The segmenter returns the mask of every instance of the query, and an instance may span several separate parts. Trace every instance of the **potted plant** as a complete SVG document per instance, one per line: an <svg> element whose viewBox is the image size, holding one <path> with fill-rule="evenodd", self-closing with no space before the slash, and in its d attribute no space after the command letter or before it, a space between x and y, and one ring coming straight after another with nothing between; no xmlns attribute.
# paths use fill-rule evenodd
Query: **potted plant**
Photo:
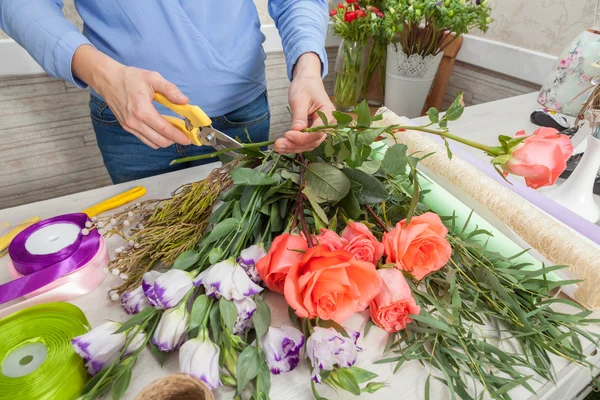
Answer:
<svg viewBox="0 0 600 400"><path fill-rule="evenodd" d="M485 32L492 21L487 0L387 0L383 30L394 32L393 42L388 46L386 74L385 105L397 114L409 117L415 117L420 115L440 63L445 48L458 38L473 29L478 28Z"/></svg>
<svg viewBox="0 0 600 400"><path fill-rule="evenodd" d="M330 17L333 24L333 32L342 39L339 47L335 67L334 103L338 110L346 112L352 111L358 102L362 90L365 67L365 46L370 36L371 26L375 22L371 18L372 12L359 4L357 0L347 0L330 11Z"/></svg>

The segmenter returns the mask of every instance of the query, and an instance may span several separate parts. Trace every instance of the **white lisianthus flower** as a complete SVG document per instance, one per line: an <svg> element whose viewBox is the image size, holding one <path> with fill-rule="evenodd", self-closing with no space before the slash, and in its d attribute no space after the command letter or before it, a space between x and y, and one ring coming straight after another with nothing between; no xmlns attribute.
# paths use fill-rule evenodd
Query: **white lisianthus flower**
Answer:
<svg viewBox="0 0 600 400"><path fill-rule="evenodd" d="M259 284L262 282L257 270L256 265L260 259L261 259L267 254L262 243L255 245L251 246L248 248L241 251L240 255L237 259L237 263L242 267L250 278L254 283Z"/></svg>
<svg viewBox="0 0 600 400"><path fill-rule="evenodd" d="M159 309L169 309L177 306L193 286L193 281L194 275L182 270L172 269L163 274L158 273L155 271L151 271L145 274L141 284L150 304Z"/></svg>
<svg viewBox="0 0 600 400"><path fill-rule="evenodd" d="M238 314L235 325L233 331L234 334L242 334L245 330L253 327L252 315L256 310L257 307L255 302L249 297L239 300L232 300L237 309Z"/></svg>
<svg viewBox="0 0 600 400"><path fill-rule="evenodd" d="M101 370L115 362L127 340L127 336L126 332L115 334L115 332L123 325L116 322L106 322L82 335L76 337L71 340L72 346L75 352L84 359L89 374L94 375L101 371Z"/></svg>
<svg viewBox="0 0 600 400"><path fill-rule="evenodd" d="M320 370L333 370L335 366L342 368L346 368L352 366L356 361L358 353L363 350L355 344L359 336L359 332L352 332L348 331L350 339L343 336L333 328L324 328L316 326L312 334L307 341L306 347L308 356L313 367L312 378L315 382L321 383Z"/></svg>
<svg viewBox="0 0 600 400"><path fill-rule="evenodd" d="M133 290L122 295L121 300L122 307L127 314L136 314L140 312L144 309L149 305L147 297L146 297L143 289L140 285L139 287Z"/></svg>
<svg viewBox="0 0 600 400"><path fill-rule="evenodd" d="M298 365L300 358L300 351L305 341L304 335L296 328L289 326L281 326L280 328L270 327L266 334L260 340L271 374L277 374L284 373L292 370Z"/></svg>
<svg viewBox="0 0 600 400"><path fill-rule="evenodd" d="M197 338L189 340L182 345L179 352L179 367L181 372L191 375L199 379L208 385L211 390L218 388L221 384L219 369L219 357L220 351L219 347L208 338L208 332L204 329Z"/></svg>
<svg viewBox="0 0 600 400"><path fill-rule="evenodd" d="M194 285L198 286L203 285L207 295L217 298L223 297L228 300L242 300L243 298L252 296L264 290L252 281L248 276L242 267L235 263L233 259L229 259L216 264L199 274L194 280Z"/></svg>
<svg viewBox="0 0 600 400"><path fill-rule="evenodd" d="M187 305L183 301L178 307L167 310L161 317L153 336L152 341L158 348L160 351L167 352L173 351L180 347L184 340L189 324L189 314L187 310Z"/></svg>

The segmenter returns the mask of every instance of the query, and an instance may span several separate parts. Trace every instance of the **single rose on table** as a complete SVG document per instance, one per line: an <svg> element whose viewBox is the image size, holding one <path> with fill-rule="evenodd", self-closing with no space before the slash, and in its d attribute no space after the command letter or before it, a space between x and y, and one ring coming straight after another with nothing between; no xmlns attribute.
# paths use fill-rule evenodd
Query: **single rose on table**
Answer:
<svg viewBox="0 0 600 400"><path fill-rule="evenodd" d="M397 332L406 328L406 325L413 321L410 315L418 315L420 312L420 308L416 303L411 290L402 272L393 268L386 268L378 270L382 283L381 290L371 303L370 308L370 312L371 318L375 324L389 333Z"/></svg>

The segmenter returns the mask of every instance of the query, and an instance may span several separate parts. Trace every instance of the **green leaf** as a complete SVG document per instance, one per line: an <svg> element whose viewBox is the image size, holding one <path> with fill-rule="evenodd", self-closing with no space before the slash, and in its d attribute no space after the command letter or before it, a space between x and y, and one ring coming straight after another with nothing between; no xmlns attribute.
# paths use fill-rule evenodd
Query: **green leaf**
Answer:
<svg viewBox="0 0 600 400"><path fill-rule="evenodd" d="M463 92L458 93L456 98L450 106L446 112L443 118L447 121L453 121L458 120L463 113L464 109Z"/></svg>
<svg viewBox="0 0 600 400"><path fill-rule="evenodd" d="M310 381L311 383L311 387L313 395L315 399L316 400L327 400L327 399L319 395L316 389L315 385L314 380L311 379Z"/></svg>
<svg viewBox="0 0 600 400"><path fill-rule="evenodd" d="M213 337L214 342L218 345L222 344L221 343L222 329L220 315L220 306L219 302L214 302L209 316L209 320Z"/></svg>
<svg viewBox="0 0 600 400"><path fill-rule="evenodd" d="M359 219L363 212L357 199L352 191L341 200L340 204L347 216L355 220Z"/></svg>
<svg viewBox="0 0 600 400"><path fill-rule="evenodd" d="M350 337L349 336L346 330L346 329L336 322L332 320L321 320L321 319L318 321L318 325L325 328L332 328L334 329L341 334L346 337Z"/></svg>
<svg viewBox="0 0 600 400"><path fill-rule="evenodd" d="M447 153L447 156L449 160L452 160L452 155L453 157L452 151L451 151L449 143L446 138L443 138L443 139Z"/></svg>
<svg viewBox="0 0 600 400"><path fill-rule="evenodd" d="M384 185L376 178L357 169L345 168L342 172L354 183L358 184L361 188L357 195L357 199L360 204L373 204L380 203L387 199L389 195Z"/></svg>
<svg viewBox="0 0 600 400"><path fill-rule="evenodd" d="M425 400L430 400L430 381L431 375L428 375L427 380L426 378L425 389Z"/></svg>
<svg viewBox="0 0 600 400"><path fill-rule="evenodd" d="M219 300L219 308L222 320L225 326L229 332L233 332L237 318L237 309L234 303L225 299L224 297Z"/></svg>
<svg viewBox="0 0 600 400"><path fill-rule="evenodd" d="M299 184L300 176L298 173L292 172L285 169L283 169L282 171L281 169L281 174L282 178L287 180L288 179L297 184Z"/></svg>
<svg viewBox="0 0 600 400"><path fill-rule="evenodd" d="M372 143L380 136L384 133L386 128L382 127L383 128L376 128L366 129L363 131L358 133L357 138L358 143L366 145L370 145Z"/></svg>
<svg viewBox="0 0 600 400"><path fill-rule="evenodd" d="M222 238L227 235L236 228L237 228L239 224L239 220L235 218L227 218L214 226L208 235L205 239L203 239L204 244L209 244L214 242Z"/></svg>
<svg viewBox="0 0 600 400"><path fill-rule="evenodd" d="M320 219L326 224L328 224L329 220L326 214L319 204L319 201L324 202L324 200L319 198L319 197L312 193L309 186L307 186L301 191L306 196L309 201L312 208Z"/></svg>
<svg viewBox="0 0 600 400"><path fill-rule="evenodd" d="M350 115L337 111L333 111L332 115L336 120L338 123L338 128L341 129L347 127L353 120L353 119Z"/></svg>
<svg viewBox="0 0 600 400"><path fill-rule="evenodd" d="M130 318L117 330L113 333L120 333L125 332L138 325L140 325L153 316L154 314L159 312L158 310L152 307L146 307L140 312L134 316Z"/></svg>
<svg viewBox="0 0 600 400"><path fill-rule="evenodd" d="M412 319L422 323L436 329L441 330L447 333L455 334L455 331L447 324L441 319L435 319L434 317L427 315L411 315Z"/></svg>
<svg viewBox="0 0 600 400"><path fill-rule="evenodd" d="M266 362L262 362L259 369L256 380L256 388L259 395L263 395L259 398L266 399L270 398L268 397L271 387L271 382L270 378L271 374L268 366Z"/></svg>
<svg viewBox="0 0 600 400"><path fill-rule="evenodd" d="M257 338L260 339L268 331L271 320L271 316L270 309L266 302L259 298L255 298L256 307L256 311L252 315Z"/></svg>
<svg viewBox="0 0 600 400"><path fill-rule="evenodd" d="M447 128L447 120L443 119L441 120L440 120L439 124L438 124L440 128Z"/></svg>
<svg viewBox="0 0 600 400"><path fill-rule="evenodd" d="M256 347L248 346L239 354L236 368L237 374L237 394L240 395L248 383L257 376L260 366L260 359Z"/></svg>
<svg viewBox="0 0 600 400"><path fill-rule="evenodd" d="M427 112L429 119L432 123L437 124L439 121L439 112L435 107L431 107Z"/></svg>
<svg viewBox="0 0 600 400"><path fill-rule="evenodd" d="M346 368L336 370L336 376L340 387L345 390L359 397L361 391L357 381L353 374L349 372Z"/></svg>
<svg viewBox="0 0 600 400"><path fill-rule="evenodd" d="M177 269L184 270L194 265L200 258L200 254L196 250L192 249L184 252L179 255L175 261L172 267L173 269Z"/></svg>
<svg viewBox="0 0 600 400"><path fill-rule="evenodd" d="M369 128L371 123L370 109L365 99L361 103L356 106L354 111L357 116L357 126L365 128Z"/></svg>
<svg viewBox="0 0 600 400"><path fill-rule="evenodd" d="M511 154L505 154L494 157L492 160L492 164L497 165L503 165L507 163L511 158Z"/></svg>
<svg viewBox="0 0 600 400"><path fill-rule="evenodd" d="M275 178L271 177L260 171L248 168L236 168L231 170L230 174L234 184L238 186L248 185L252 186L271 185L279 183Z"/></svg>
<svg viewBox="0 0 600 400"><path fill-rule="evenodd" d="M353 374L356 380L359 384L364 383L378 377L378 375L372 372L355 366L354 366L349 367L344 369L348 371Z"/></svg>
<svg viewBox="0 0 600 400"><path fill-rule="evenodd" d="M271 231L274 232L279 232L283 230L284 228L284 221L280 214L279 205L276 201L275 203L271 204L270 217L271 227Z"/></svg>
<svg viewBox="0 0 600 400"><path fill-rule="evenodd" d="M223 256L223 252L222 248L214 247L210 250L209 255L209 263L211 264L215 264L220 261Z"/></svg>
<svg viewBox="0 0 600 400"><path fill-rule="evenodd" d="M202 323L207 313L210 313L213 301L207 296L204 294L196 298L196 300L194 301L190 315L190 322L189 329L190 331L194 329L202 326Z"/></svg>
<svg viewBox="0 0 600 400"><path fill-rule="evenodd" d="M371 328L375 325L371 319L368 319L365 326L363 334L363 337L366 337L368 334Z"/></svg>
<svg viewBox="0 0 600 400"><path fill-rule="evenodd" d="M407 151L408 149L406 145L402 144L395 144L387 150L387 151L382 162L381 167L385 173L395 176L400 175L406 175L406 171L408 160Z"/></svg>
<svg viewBox="0 0 600 400"><path fill-rule="evenodd" d="M113 400L119 400L123 397L127 390L129 386L132 374L131 368L126 368L122 374L117 377L113 384L111 392Z"/></svg>
<svg viewBox="0 0 600 400"><path fill-rule="evenodd" d="M324 163L309 163L305 173L306 183L310 188L311 192L326 200L335 202L340 200L346 196L350 190L351 182L341 170L331 165Z"/></svg>
<svg viewBox="0 0 600 400"><path fill-rule="evenodd" d="M327 127L329 126L329 123L327 118L323 112L319 110L317 110L317 113L320 118L321 119L324 126Z"/></svg>
<svg viewBox="0 0 600 400"><path fill-rule="evenodd" d="M151 353L159 364L162 367L166 361L167 355L166 353L160 351L156 345L150 341L149 340L148 345L151 352Z"/></svg>
<svg viewBox="0 0 600 400"><path fill-rule="evenodd" d="M381 161L377 160L368 160L364 162L363 162L361 166L358 169L370 175L374 174L380 169L381 165Z"/></svg>

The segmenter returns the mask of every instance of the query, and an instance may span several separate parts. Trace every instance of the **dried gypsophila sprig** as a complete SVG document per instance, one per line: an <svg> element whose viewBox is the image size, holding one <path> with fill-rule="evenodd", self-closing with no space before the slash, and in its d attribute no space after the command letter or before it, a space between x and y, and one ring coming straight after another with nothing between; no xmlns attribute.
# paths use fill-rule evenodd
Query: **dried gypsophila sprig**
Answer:
<svg viewBox="0 0 600 400"><path fill-rule="evenodd" d="M231 185L228 165L213 170L204 180L184 185L173 192L171 198L160 200L150 200L136 204L122 211L96 221L96 226L101 234L107 238L118 234L126 243L115 250L115 257L108 266L108 270L125 280L123 284L111 291L111 297L117 298L120 294L138 287L144 273L150 270L160 263L164 265L172 264L180 254L194 247L201 238L208 224L208 220L212 212L212 208L220 193Z"/></svg>

